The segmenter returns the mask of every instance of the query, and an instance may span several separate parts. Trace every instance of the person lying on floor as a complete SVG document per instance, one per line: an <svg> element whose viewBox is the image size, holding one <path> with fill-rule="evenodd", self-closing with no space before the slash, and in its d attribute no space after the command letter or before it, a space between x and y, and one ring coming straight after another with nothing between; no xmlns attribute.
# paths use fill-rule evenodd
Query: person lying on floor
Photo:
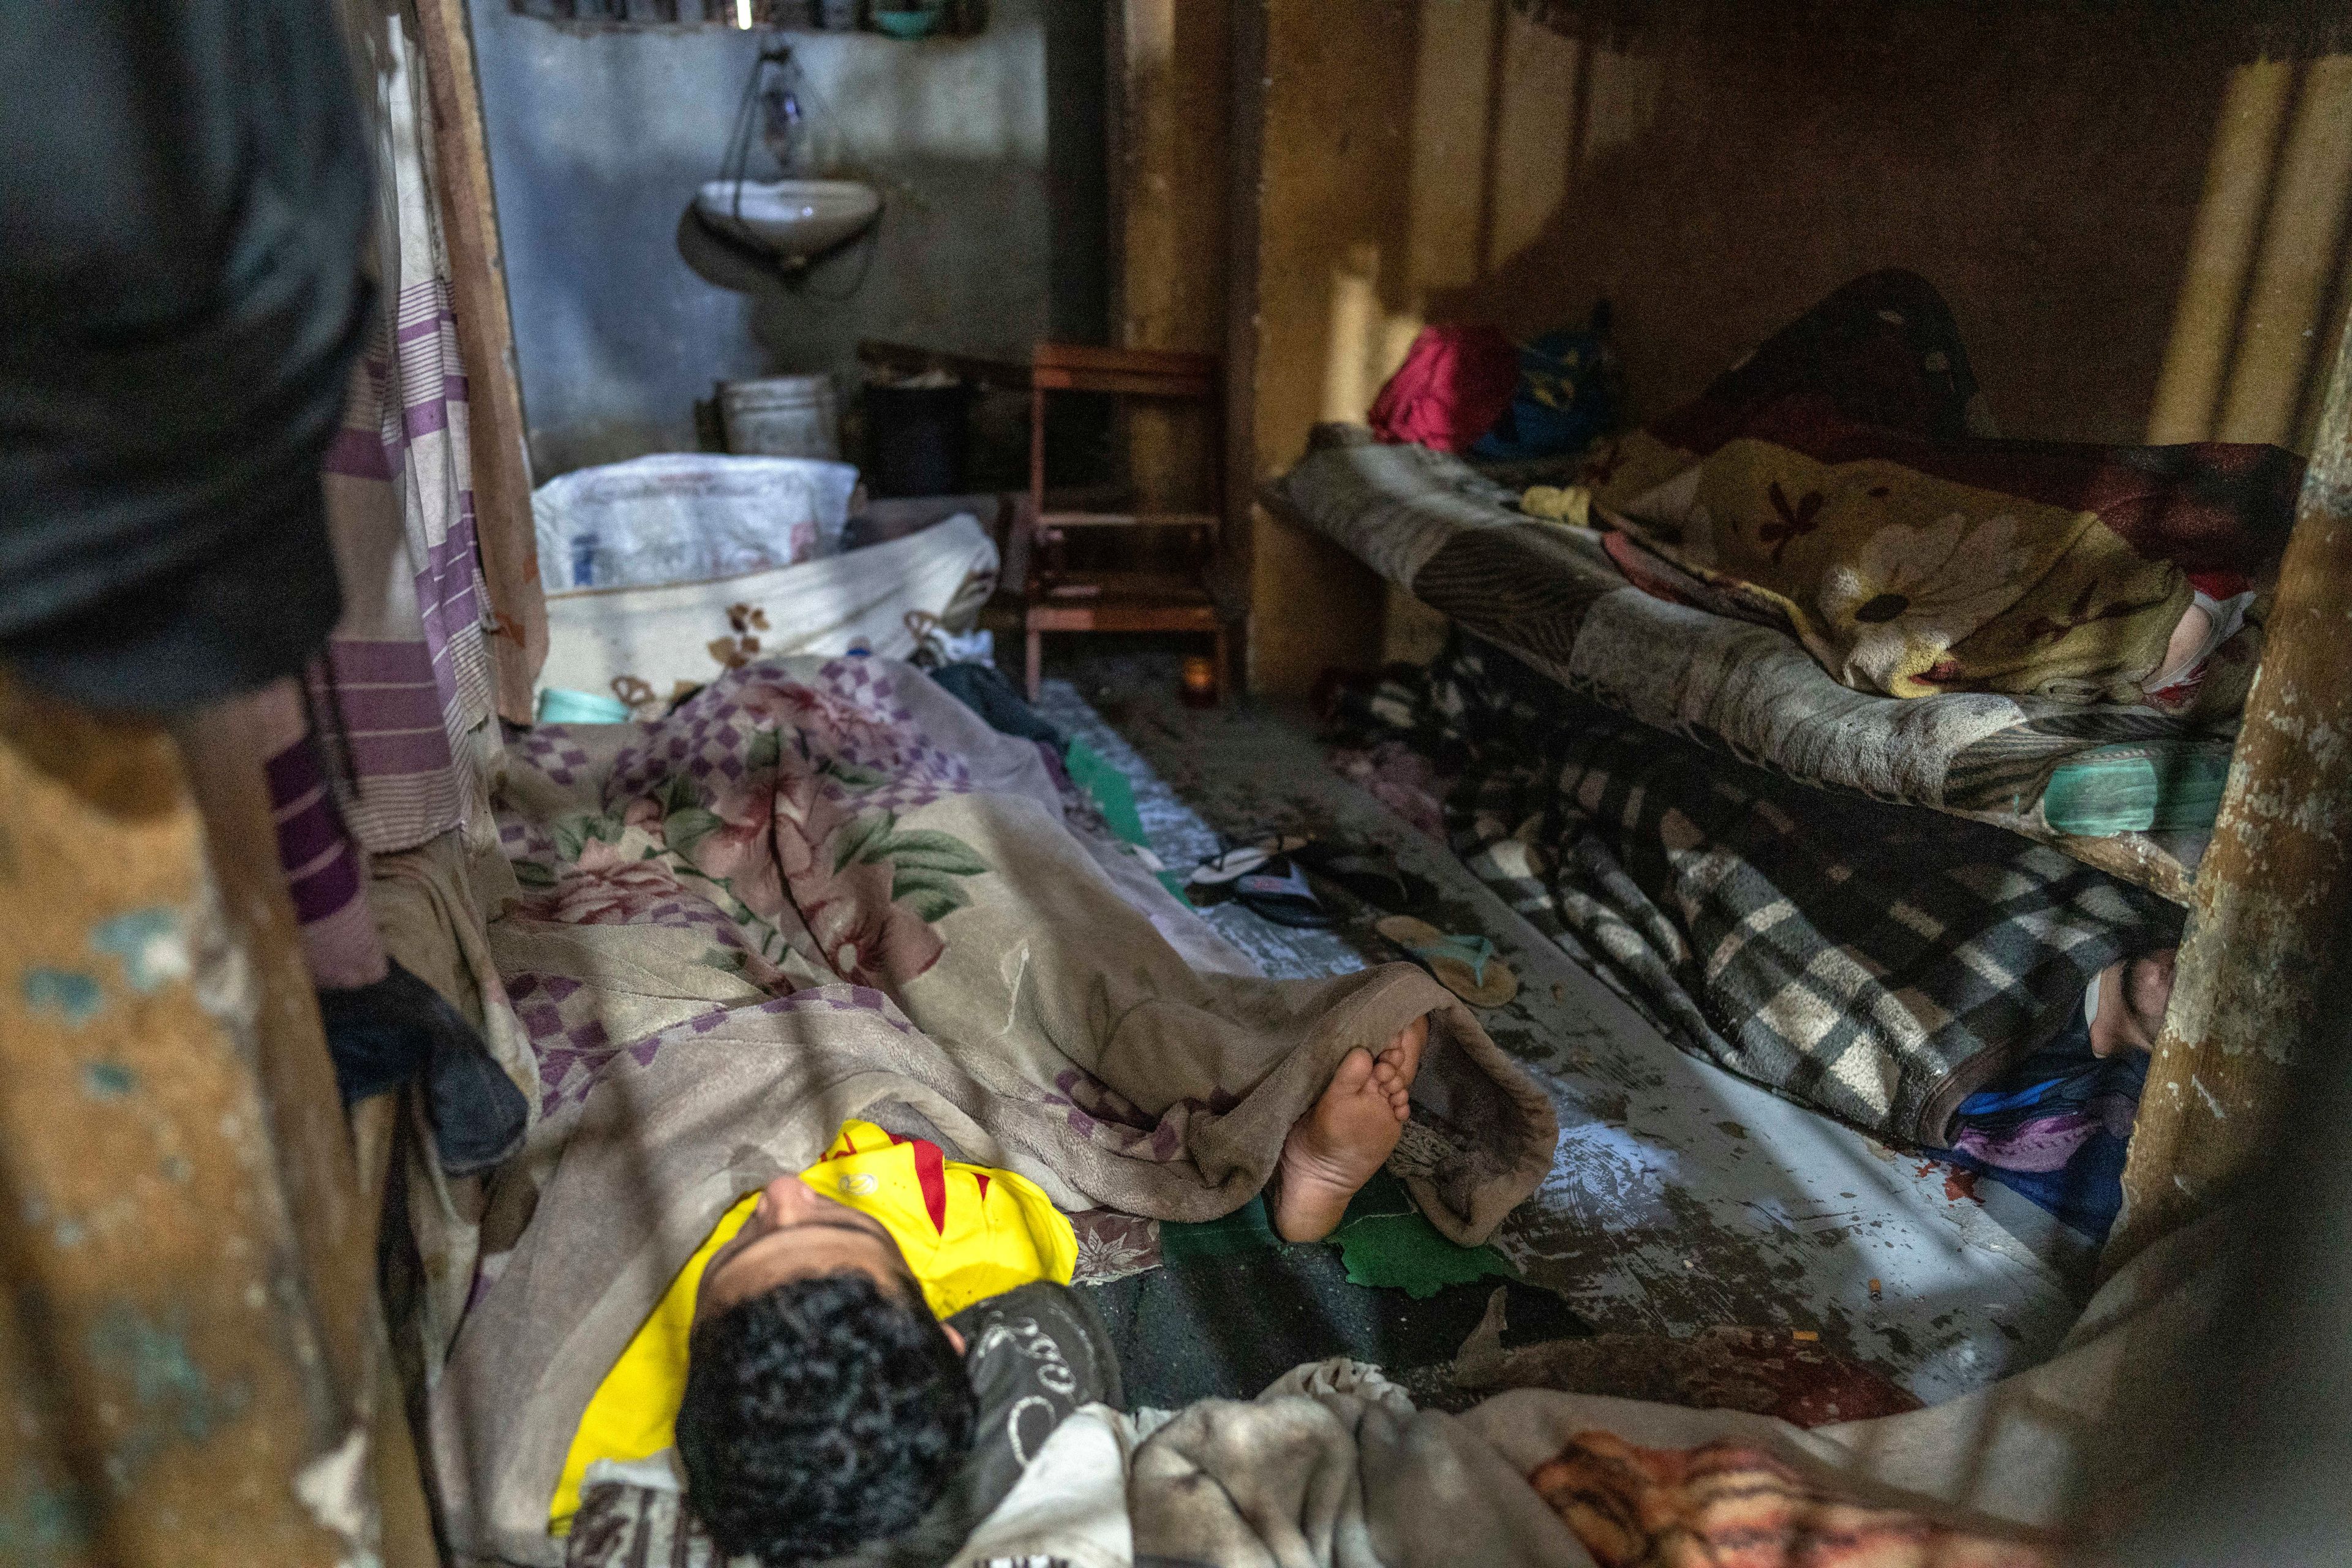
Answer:
<svg viewBox="0 0 2352 1568"><path fill-rule="evenodd" d="M591 1465L637 1461L674 1447L692 1510L728 1554L753 1554L771 1568L827 1558L906 1532L939 1503L972 1449L980 1400L964 1367L969 1341L952 1320L973 1306L1038 1280L1067 1285L1077 1253L1072 1226L1039 1188L1015 1173L948 1161L937 1145L853 1120L815 1163L740 1198L685 1266L593 1397L572 1445L551 1518L560 1527L577 1507ZM1274 1228L1291 1242L1321 1239L1398 1142L1428 1031L1426 1017L1405 1027L1378 1055L1359 1047L1343 1058L1319 1100L1292 1128L1266 1194ZM1065 1363L1116 1368L1098 1333L1090 1346L1057 1351ZM985 1512L986 1499L962 1499L956 1522L967 1526ZM951 1551L961 1531L932 1530ZM1087 1310L1065 1305L1061 1316L1084 1321Z"/></svg>
<svg viewBox="0 0 2352 1568"><path fill-rule="evenodd" d="M1550 1170L1559 1136L1550 1099L1454 993L1410 963L1297 980L1268 977L1071 805L1037 744L999 734L915 669L877 659L782 658L746 665L650 726L541 727L510 768L499 816L523 899L491 926L490 948L534 1042L541 1110L524 1153L501 1173L483 1230L485 1261L430 1400L432 1444L449 1533L459 1552L551 1568L565 1556L551 1514L583 1416L630 1343L671 1291L670 1387L640 1456L667 1447L690 1364L720 1365L695 1344L687 1268L743 1197L821 1165L845 1123L860 1120L930 1142L947 1157L1018 1173L1064 1215L1097 1209L1162 1223L1214 1221L1265 1192L1278 1229L1296 1239L1328 1234L1354 1190L1385 1160L1437 1231L1464 1247L1484 1243ZM891 1241L917 1281L954 1216L908 1201ZM858 1245L835 1225L758 1249ZM1020 1190L989 1172L988 1205ZM786 1403L823 1424L839 1420L795 1395ZM918 1319L929 1358L946 1342ZM870 1287L889 1300L897 1269ZM863 1323L872 1303L839 1309Z"/></svg>

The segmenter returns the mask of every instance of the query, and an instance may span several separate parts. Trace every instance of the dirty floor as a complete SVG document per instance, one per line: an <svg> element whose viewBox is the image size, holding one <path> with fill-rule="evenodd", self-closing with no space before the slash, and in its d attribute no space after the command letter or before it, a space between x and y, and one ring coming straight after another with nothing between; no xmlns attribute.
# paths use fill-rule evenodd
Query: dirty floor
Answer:
<svg viewBox="0 0 2352 1568"><path fill-rule="evenodd" d="M1557 1295L1566 1312L1547 1312L1540 1291L1510 1290L1504 1348L1538 1335L1771 1337L1869 1367L1923 1401L1936 1403L2047 1356L2075 1317L2088 1260L2067 1233L1997 1187L1978 1197L1934 1167L1675 1050L1607 987L1513 914L1444 849L1328 768L1305 716L1249 701L1202 712L1178 703L1172 658L1118 652L1059 661L1040 709L1129 774L1156 852L1180 871L1229 840L1273 827L1376 840L1441 890L1446 928L1488 935L1523 982L1517 1001L1482 1015L1491 1036L1528 1067L1557 1104L1563 1132L1551 1178L1503 1227L1495 1244L1529 1283ZM1406 1381L1426 1393L1494 1296L1495 1281L1449 1287L1425 1302L1346 1285L1334 1249L1212 1247L1097 1289L1143 1404L1207 1394L1244 1394L1300 1358L1348 1352L1419 1374ZM1362 914L1334 931L1288 931L1228 902L1203 910L1218 930L1276 975L1334 973L1388 957Z"/></svg>

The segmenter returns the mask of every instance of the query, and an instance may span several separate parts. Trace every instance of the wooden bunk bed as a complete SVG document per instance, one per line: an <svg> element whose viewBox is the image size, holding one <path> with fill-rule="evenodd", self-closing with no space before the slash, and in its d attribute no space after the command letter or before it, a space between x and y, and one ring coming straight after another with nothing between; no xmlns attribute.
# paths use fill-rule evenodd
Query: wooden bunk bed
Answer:
<svg viewBox="0 0 2352 1568"><path fill-rule="evenodd" d="M1465 631L1606 707L1800 782L1989 823L2186 904L2206 836L2200 826L2091 837L2066 829L2084 818L2044 806L2054 773L2116 745L2158 757L2174 773L2225 757L2261 644L2257 589L2284 545L2302 462L2277 446L2116 447L1993 438L1958 325L1930 282L1892 268L1855 279L1791 321L1682 407L1550 462L1550 485L1500 484L1494 466L1351 425L1318 426L1304 459L1260 491L1270 510L1328 539ZM1409 366L1372 417L1436 420L1446 398ZM2189 605L2208 646L2193 660L2168 647ZM2099 788L2096 769L2075 765L2067 804Z"/></svg>
<svg viewBox="0 0 2352 1568"><path fill-rule="evenodd" d="M1324 426L1301 462L1261 489L1260 502L1277 517L1329 539L1428 606L1562 684L1642 721L1809 783L1978 820L2050 847L2190 909L2179 984L2155 1057L2125 1180L2126 1209L2106 1254L2113 1268L2200 1211L2247 1169L2261 1143L2247 1125L2267 1125L2292 1048L2249 1050L2248 1042L2301 1040L2314 1026L2316 999L2303 992L2335 941L2352 837L2340 810L2347 702L2330 605L2351 577L2352 334L2340 347L2283 563L2260 668L2239 727L2226 795L2210 836L2124 834L2093 839L2053 832L2034 808L2053 761L2100 742L2097 730L2040 700L1973 693L1901 700L1841 688L1786 634L1668 603L1632 585L1593 530L1531 518L1517 510L1517 496L1459 459L1419 447L1377 445L1362 427ZM2012 767L1995 796L1953 787L1987 746Z"/></svg>

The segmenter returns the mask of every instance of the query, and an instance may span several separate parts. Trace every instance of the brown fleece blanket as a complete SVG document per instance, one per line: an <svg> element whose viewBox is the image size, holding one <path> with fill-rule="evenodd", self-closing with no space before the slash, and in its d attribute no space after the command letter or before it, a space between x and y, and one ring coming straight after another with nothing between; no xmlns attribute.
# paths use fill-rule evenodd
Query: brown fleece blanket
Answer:
<svg viewBox="0 0 2352 1568"><path fill-rule="evenodd" d="M1457 1001L1417 969L1398 964L1323 981L1281 982L1198 967L1200 923L1134 863L1071 831L1067 801L1039 748L992 731L916 670L882 660L788 659L736 670L658 724L538 729L520 745L502 802L501 832L528 899L490 931L503 979L538 1057L541 1113L521 1179L536 1188L530 1220L465 1322L432 1401L434 1457L452 1542L463 1556L556 1563L562 1550L543 1533L549 1500L580 1412L668 1279L735 1196L810 1162L853 1115L938 1140L959 1157L1021 1171L1063 1205L1194 1222L1230 1213L1265 1184L1286 1134L1350 1047L1377 1047L1417 1016L1433 1016L1416 1099L1408 1185L1434 1225L1465 1244L1483 1240L1549 1168L1557 1131L1549 1102Z"/></svg>

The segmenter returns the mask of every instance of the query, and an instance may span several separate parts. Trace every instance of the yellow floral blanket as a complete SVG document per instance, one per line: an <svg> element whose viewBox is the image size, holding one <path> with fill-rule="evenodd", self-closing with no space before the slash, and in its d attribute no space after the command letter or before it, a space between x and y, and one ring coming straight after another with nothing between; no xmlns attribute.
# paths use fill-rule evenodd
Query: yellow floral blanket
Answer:
<svg viewBox="0 0 2352 1568"><path fill-rule="evenodd" d="M1603 447L1581 476L1595 516L1717 592L1785 624L1842 684L1903 698L1975 689L2139 704L2167 667L2175 632L2200 590L2217 601L2248 590L2274 565L2290 523L2303 464L2278 447L2214 444L2143 449L1993 439L1973 433L1977 391L1948 310L1922 279L1883 272L1847 286L1781 332L1686 406ZM2242 702L2252 658L2221 661L2241 678L2194 694L2199 711L2227 711Z"/></svg>

